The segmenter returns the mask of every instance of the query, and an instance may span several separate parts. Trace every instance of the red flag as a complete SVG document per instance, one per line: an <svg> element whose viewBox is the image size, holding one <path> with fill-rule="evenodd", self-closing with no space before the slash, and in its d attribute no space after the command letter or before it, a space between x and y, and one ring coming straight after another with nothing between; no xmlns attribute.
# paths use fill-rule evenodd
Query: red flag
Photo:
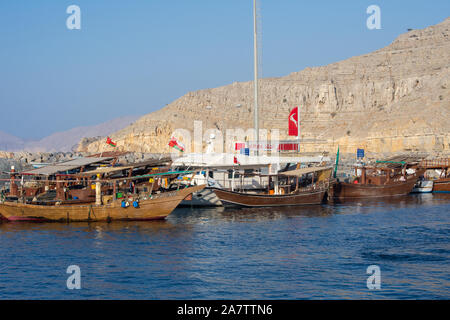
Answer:
<svg viewBox="0 0 450 320"><path fill-rule="evenodd" d="M179 151L184 152L184 145L177 141L175 137L171 137L171 140L170 140L168 145L173 148L177 149Z"/></svg>
<svg viewBox="0 0 450 320"><path fill-rule="evenodd" d="M290 112L289 117L289 136L298 136L299 134L298 112L298 107L296 107Z"/></svg>
<svg viewBox="0 0 450 320"><path fill-rule="evenodd" d="M237 158L238 157L234 156L234 164L236 164L240 165L240 163Z"/></svg>
<svg viewBox="0 0 450 320"><path fill-rule="evenodd" d="M118 145L109 138L111 137L107 137L106 143L111 146L114 147L115 147Z"/></svg>
<svg viewBox="0 0 450 320"><path fill-rule="evenodd" d="M238 151L244 148L245 148L245 143L235 143L235 150Z"/></svg>

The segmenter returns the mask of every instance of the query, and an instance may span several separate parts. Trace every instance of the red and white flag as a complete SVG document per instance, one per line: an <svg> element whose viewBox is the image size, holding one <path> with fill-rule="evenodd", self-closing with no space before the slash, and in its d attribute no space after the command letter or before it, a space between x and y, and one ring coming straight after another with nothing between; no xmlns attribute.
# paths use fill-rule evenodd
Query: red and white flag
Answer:
<svg viewBox="0 0 450 320"><path fill-rule="evenodd" d="M171 137L171 140L170 140L168 145L173 148L181 152L184 152L185 148L183 144L177 141L175 137Z"/></svg>
<svg viewBox="0 0 450 320"><path fill-rule="evenodd" d="M239 143L235 143L235 149L236 151L240 151L240 150L245 148L245 143L241 143L237 142Z"/></svg>
<svg viewBox="0 0 450 320"><path fill-rule="evenodd" d="M236 164L240 165L240 163L237 158L238 157L234 156L234 164Z"/></svg>
<svg viewBox="0 0 450 320"><path fill-rule="evenodd" d="M109 138L111 137L107 137L106 144L111 145L109 146L115 147L118 145Z"/></svg>
<svg viewBox="0 0 450 320"><path fill-rule="evenodd" d="M296 107L290 112L289 117L289 130L288 132L289 136L299 136L299 130L298 111L298 107Z"/></svg>

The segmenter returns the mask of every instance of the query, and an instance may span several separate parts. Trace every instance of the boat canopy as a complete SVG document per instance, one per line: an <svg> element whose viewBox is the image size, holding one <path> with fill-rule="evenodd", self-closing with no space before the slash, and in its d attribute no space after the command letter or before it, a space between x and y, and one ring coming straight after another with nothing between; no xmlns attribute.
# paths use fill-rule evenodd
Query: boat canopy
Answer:
<svg viewBox="0 0 450 320"><path fill-rule="evenodd" d="M86 157L58 163L23 172L19 174L26 175L43 175L48 176L56 174L61 172L65 172L85 166L111 160L115 158L109 157Z"/></svg>
<svg viewBox="0 0 450 320"><path fill-rule="evenodd" d="M264 167L269 165L282 165L290 163L316 163L329 162L331 161L330 157L318 154L314 156L296 156L288 157L264 155L256 156L247 156L242 154L224 153L190 153L192 154L187 154L182 157L175 159L172 164L173 168L179 166L194 168L237 168L241 169L247 166L248 168L259 167ZM236 164L236 160L240 163L241 164Z"/></svg>
<svg viewBox="0 0 450 320"><path fill-rule="evenodd" d="M323 171L332 169L332 167L305 167L307 168L303 168L287 171L278 173L281 175L290 176L300 176L311 173Z"/></svg>
<svg viewBox="0 0 450 320"><path fill-rule="evenodd" d="M126 170L134 168L131 166L125 166L123 167L100 167L94 170L90 171L83 172L81 173L75 174L75 176L82 176L86 177L87 176L91 176L99 174L107 174L115 172L119 172L123 170Z"/></svg>
<svg viewBox="0 0 450 320"><path fill-rule="evenodd" d="M172 163L172 161L171 157L162 157L164 158L156 159L150 159L145 161L132 163L127 164L125 165L134 168L151 167L164 165L170 163Z"/></svg>

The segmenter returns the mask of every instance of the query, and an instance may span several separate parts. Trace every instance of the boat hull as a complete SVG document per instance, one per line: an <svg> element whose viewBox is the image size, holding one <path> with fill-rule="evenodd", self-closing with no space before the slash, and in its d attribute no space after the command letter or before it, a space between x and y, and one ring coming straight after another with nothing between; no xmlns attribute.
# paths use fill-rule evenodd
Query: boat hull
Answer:
<svg viewBox="0 0 450 320"><path fill-rule="evenodd" d="M222 203L215 193L211 188L206 188L203 190L198 192L194 192L191 200L186 199L181 202L179 206L186 207L220 207L224 205Z"/></svg>
<svg viewBox="0 0 450 320"><path fill-rule="evenodd" d="M178 205L181 201L194 192L202 190L204 185L200 186L194 186L174 191L170 191L155 195L150 199L140 201L138 209L132 206L125 208L121 207L121 200L117 200L109 204L97 206L93 204L89 205L56 205L50 206L25 204L13 202L8 202L0 203L0 214L9 221L59 221L63 222L80 221L103 221L126 220L154 220L165 219Z"/></svg>
<svg viewBox="0 0 450 320"><path fill-rule="evenodd" d="M439 179L434 181L434 183L433 192L438 193L450 193L450 178L446 178L442 179Z"/></svg>
<svg viewBox="0 0 450 320"><path fill-rule="evenodd" d="M404 181L398 181L383 185L372 185L356 184L340 182L336 183L334 187L333 193L333 197L335 201L339 201L355 199L380 198L387 197L392 197L406 195L410 193L414 187L417 181L418 177L411 177Z"/></svg>
<svg viewBox="0 0 450 320"><path fill-rule="evenodd" d="M433 190L433 181L429 180L421 180L423 181L418 181L414 187L411 192L414 193L431 193Z"/></svg>
<svg viewBox="0 0 450 320"><path fill-rule="evenodd" d="M284 195L273 195L251 194L218 189L213 189L217 196L225 206L261 207L297 206L304 205L315 205L320 204L323 202L325 194L328 190L325 188L316 188L318 189L300 193Z"/></svg>

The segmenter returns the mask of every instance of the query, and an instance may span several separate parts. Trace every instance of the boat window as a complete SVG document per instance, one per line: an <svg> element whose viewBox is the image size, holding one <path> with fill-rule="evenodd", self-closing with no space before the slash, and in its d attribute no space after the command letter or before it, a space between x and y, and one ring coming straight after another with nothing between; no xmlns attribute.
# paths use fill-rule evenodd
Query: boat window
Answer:
<svg viewBox="0 0 450 320"><path fill-rule="evenodd" d="M233 178L233 170L228 170L228 178L231 179ZM234 174L234 178L239 178L240 176L239 172L235 172Z"/></svg>

